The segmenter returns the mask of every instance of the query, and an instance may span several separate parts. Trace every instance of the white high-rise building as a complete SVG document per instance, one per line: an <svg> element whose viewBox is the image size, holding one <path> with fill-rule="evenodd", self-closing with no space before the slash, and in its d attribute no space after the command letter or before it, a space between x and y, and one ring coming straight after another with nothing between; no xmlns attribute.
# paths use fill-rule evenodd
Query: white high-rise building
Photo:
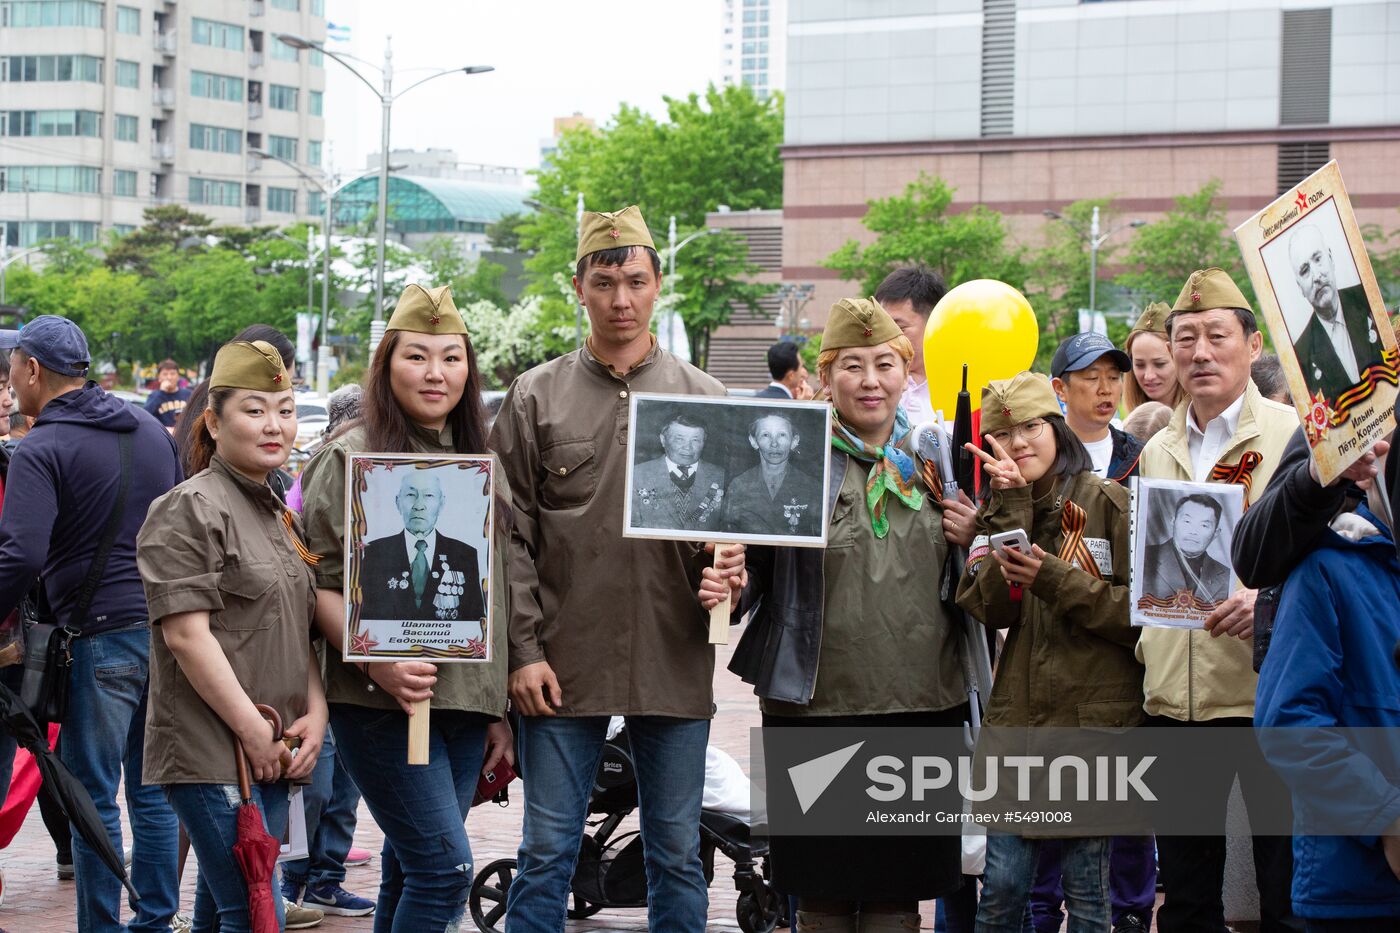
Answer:
<svg viewBox="0 0 1400 933"><path fill-rule="evenodd" d="M788 0L723 0L721 74L725 83L750 86L760 98L766 98L770 92L785 88Z"/></svg>
<svg viewBox="0 0 1400 933"><path fill-rule="evenodd" d="M320 193L284 164L251 156L250 149L266 150L316 174L322 161L324 66L320 51L294 49L276 39L283 33L323 42L327 32L322 0L0 0L0 238L13 249L57 235L91 243L106 230L129 231L142 223L143 208L181 203L221 224L279 224L320 216Z"/></svg>

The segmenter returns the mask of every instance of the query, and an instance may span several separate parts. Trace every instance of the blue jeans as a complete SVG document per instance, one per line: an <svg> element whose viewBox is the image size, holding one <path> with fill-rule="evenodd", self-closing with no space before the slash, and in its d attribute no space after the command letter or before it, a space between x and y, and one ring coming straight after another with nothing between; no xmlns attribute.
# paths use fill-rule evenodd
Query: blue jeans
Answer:
<svg viewBox="0 0 1400 933"><path fill-rule="evenodd" d="M486 728L479 716L448 710L433 710L430 717L428 766L407 765L408 717L402 712L335 703L329 709L339 754L384 835L381 882L374 920L374 933L415 933L453 929L462 924L473 872L472 855L464 825L478 781L484 755Z"/></svg>
<svg viewBox="0 0 1400 933"><path fill-rule="evenodd" d="M337 753L332 731L328 728L311 784L302 791L306 806L306 824L309 852L308 858L285 863L282 867L285 880L302 887L327 883L341 884L346 876L345 860L352 844L360 795Z"/></svg>
<svg viewBox="0 0 1400 933"><path fill-rule="evenodd" d="M589 796L598 770L609 717L523 717L521 726L520 755L524 783L525 810L517 874L510 887L506 922L508 933L560 933L564 929L567 901L581 843ZM648 890L648 929L656 933L688 933L705 929L709 896L699 856L699 828L709 721L629 715L626 724L636 771Z"/></svg>
<svg viewBox="0 0 1400 933"><path fill-rule="evenodd" d="M241 870L233 855L233 846L238 841L237 816L242 804L238 785L202 784L171 784L164 787L165 795L186 831L199 864L191 933L205 933L216 929L221 933L246 933L250 930L249 895ZM253 799L262 813L264 826L271 835L280 839L288 824L289 786L285 781L253 786ZM283 923L283 905L275 872L271 889L280 927Z"/></svg>
<svg viewBox="0 0 1400 933"><path fill-rule="evenodd" d="M150 630L144 624L73 640L68 707L60 744L60 757L90 794L118 855L124 850L116 794L124 772L128 815L133 837L131 879L139 897L130 931L165 931L178 906L177 850L179 825L159 786L142 784L142 770ZM76 876L77 922L81 933L117 933L125 929L119 919L122 891L120 883L75 829L72 846Z"/></svg>
<svg viewBox="0 0 1400 933"><path fill-rule="evenodd" d="M988 835L986 872L977 913L976 933L1020 933L1027 928L1028 904L1035 879L1040 847L1040 840L993 833ZM1109 836L1061 839L1062 881L1069 918L1068 933L1101 933L1112 925L1109 901Z"/></svg>

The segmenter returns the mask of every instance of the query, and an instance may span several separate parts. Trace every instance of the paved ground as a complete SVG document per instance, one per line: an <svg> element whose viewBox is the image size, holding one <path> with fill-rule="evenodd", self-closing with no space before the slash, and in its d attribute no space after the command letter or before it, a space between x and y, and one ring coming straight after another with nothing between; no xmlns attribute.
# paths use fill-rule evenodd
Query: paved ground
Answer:
<svg viewBox="0 0 1400 933"><path fill-rule="evenodd" d="M0 908L0 930L10 933L75 933L73 882L60 882L55 878L53 848L35 807L13 844L0 855L5 879L3 904ZM749 688L726 670L728 648L720 649L716 678L717 715L713 724L711 741L729 753L748 771L749 765L749 729L758 724L757 702ZM478 871L497 858L514 857L519 838L521 811L518 804L503 808L485 804L474 811L468 824ZM732 864L717 854L716 876L710 890L710 930L739 930L734 911L736 895L731 881ZM570 931L646 930L645 910L606 910L587 920L570 922ZM372 899L376 896L379 868L377 858L365 866L350 869L345 887ZM383 838L362 806L355 844L378 853ZM327 918L320 928L327 931L371 931L371 918ZM184 878L182 902L187 911L192 904L194 869L191 864ZM933 903L924 904L923 928L932 929Z"/></svg>

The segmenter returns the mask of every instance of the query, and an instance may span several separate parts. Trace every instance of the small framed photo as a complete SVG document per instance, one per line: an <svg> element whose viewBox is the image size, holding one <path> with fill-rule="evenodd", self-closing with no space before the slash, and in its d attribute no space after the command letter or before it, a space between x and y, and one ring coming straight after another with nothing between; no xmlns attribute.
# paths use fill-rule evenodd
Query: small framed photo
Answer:
<svg viewBox="0 0 1400 933"><path fill-rule="evenodd" d="M1400 351L1338 168L1334 160L1235 229L1235 234L1323 483L1329 483L1395 427L1394 407L1400 375Z"/></svg>
<svg viewBox="0 0 1400 933"><path fill-rule="evenodd" d="M1130 583L1131 617L1132 625L1173 628L1202 628L1207 617L1239 587L1230 556L1233 536L1244 511L1244 490L1241 485L1138 478L1132 481L1131 545L1133 557Z"/></svg>
<svg viewBox="0 0 1400 933"><path fill-rule="evenodd" d="M660 395L641 393L631 395L623 534L628 537L732 543L825 547L828 521L830 406L825 403L746 398Z"/></svg>
<svg viewBox="0 0 1400 933"><path fill-rule="evenodd" d="M492 549L494 456L421 456L353 453L348 459L344 597L346 606L344 658L347 662L426 660L434 663L491 661L491 578L496 557Z"/></svg>

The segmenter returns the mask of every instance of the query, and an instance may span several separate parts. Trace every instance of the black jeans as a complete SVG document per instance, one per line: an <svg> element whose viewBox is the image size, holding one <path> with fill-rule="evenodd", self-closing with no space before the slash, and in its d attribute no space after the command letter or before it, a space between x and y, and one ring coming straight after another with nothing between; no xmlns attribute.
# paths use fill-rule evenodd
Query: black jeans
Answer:
<svg viewBox="0 0 1400 933"><path fill-rule="evenodd" d="M1222 894L1226 856L1226 836L1157 835L1159 875L1165 898L1156 918L1159 933L1226 933ZM1249 742L1241 745L1239 757L1232 761L1203 762L1191 791L1194 806L1217 813L1222 826L1233 783L1238 775L1247 811L1264 806L1280 806L1279 800L1288 800L1288 790L1268 766L1251 734ZM1292 839L1287 836L1253 836L1251 840L1261 914L1260 933L1299 933L1304 927L1291 911ZM1234 727L1243 731L1253 727L1248 718L1227 718L1188 723L1164 717L1148 717L1149 726L1184 728Z"/></svg>

